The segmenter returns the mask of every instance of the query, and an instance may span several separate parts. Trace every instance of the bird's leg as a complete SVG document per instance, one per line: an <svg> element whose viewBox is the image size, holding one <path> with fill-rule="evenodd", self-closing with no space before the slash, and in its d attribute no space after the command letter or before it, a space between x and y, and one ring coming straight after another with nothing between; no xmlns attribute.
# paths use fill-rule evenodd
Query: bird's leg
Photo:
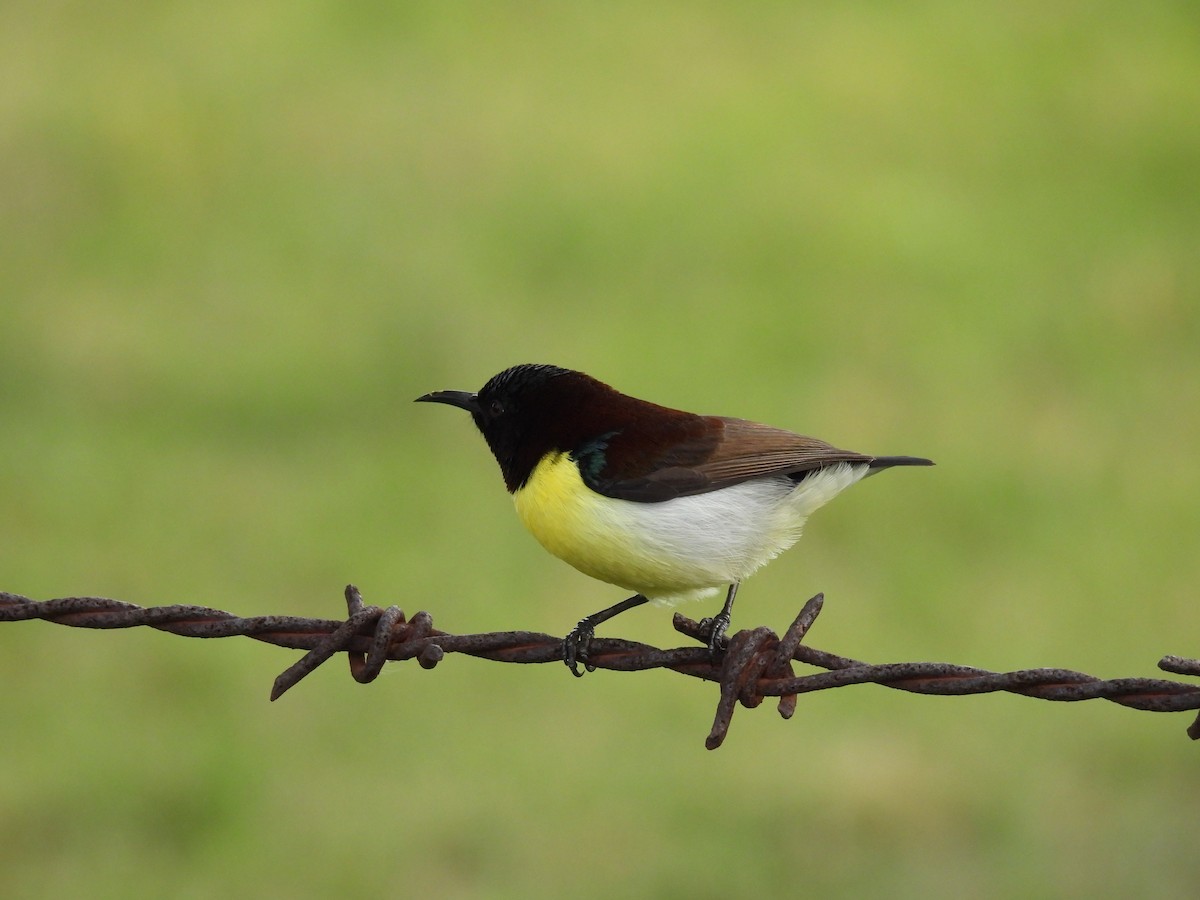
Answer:
<svg viewBox="0 0 1200 900"><path fill-rule="evenodd" d="M617 604L581 619L563 641L563 661L577 678L584 674L578 667L578 663L583 663L586 671L594 671L594 666L589 665L587 661L588 649L593 638L595 627L623 612L649 602L648 598L640 593Z"/></svg>
<svg viewBox="0 0 1200 900"><path fill-rule="evenodd" d="M702 620L701 626L709 629L708 645L711 653L716 656L726 643L725 633L731 623L731 616L732 608L738 589L739 585L736 581L729 586L726 599L721 612L715 617Z"/></svg>

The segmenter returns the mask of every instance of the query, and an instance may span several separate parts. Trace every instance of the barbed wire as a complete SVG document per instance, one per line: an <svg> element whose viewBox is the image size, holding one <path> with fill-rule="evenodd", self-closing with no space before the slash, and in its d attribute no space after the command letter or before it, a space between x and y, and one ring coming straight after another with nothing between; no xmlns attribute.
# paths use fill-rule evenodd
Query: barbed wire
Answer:
<svg viewBox="0 0 1200 900"><path fill-rule="evenodd" d="M674 628L703 646L665 649L617 638L595 638L589 647L588 669L631 671L664 668L720 685L719 705L705 746L713 750L725 740L736 706L757 707L768 697L779 697L778 711L785 720L794 714L799 694L869 682L913 693L952 696L1002 691L1049 701L1103 699L1138 710L1170 712L1200 710L1200 685L1164 679L1124 678L1105 680L1067 669L1041 668L999 673L972 667L937 662L872 664L812 648L801 643L823 607L823 593L810 599L781 638L766 626L734 633L723 656L715 660L706 645L705 625L675 613ZM145 626L187 637L206 638L242 636L307 653L275 679L270 697L273 702L336 653L347 652L352 676L362 684L375 680L386 662L415 659L423 668L431 669L450 652L501 662L528 664L562 662L562 639L544 633L520 631L457 635L434 629L431 614L421 611L408 620L399 608L364 605L359 589L350 584L344 591L349 615L344 621L285 616L240 617L220 609L188 605L148 607L101 597L75 597L41 601L0 591L0 622L40 620L73 627L105 629ZM1200 660L1165 655L1158 668L1176 675L1200 676ZM795 661L828 671L796 676ZM1200 716L1186 731L1193 740L1200 740Z"/></svg>

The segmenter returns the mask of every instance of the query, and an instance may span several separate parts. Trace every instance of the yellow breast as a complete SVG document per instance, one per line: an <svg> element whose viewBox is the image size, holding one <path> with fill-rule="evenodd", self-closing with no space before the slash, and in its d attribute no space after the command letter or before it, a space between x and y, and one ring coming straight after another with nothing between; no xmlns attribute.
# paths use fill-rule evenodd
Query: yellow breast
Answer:
<svg viewBox="0 0 1200 900"><path fill-rule="evenodd" d="M655 533L655 512L665 512L664 504L641 504L605 497L588 488L581 478L577 465L566 452L551 452L542 459L525 485L513 495L519 518L546 550L590 576L656 598L706 595L722 583L723 574L710 572L691 558L691 554L662 546Z"/></svg>
<svg viewBox="0 0 1200 900"><path fill-rule="evenodd" d="M644 559L628 526L620 521L619 506L623 501L602 496L584 484L574 460L564 452L550 452L540 462L524 486L512 496L522 522L547 550L594 578L634 590L641 590L645 583L658 580Z"/></svg>

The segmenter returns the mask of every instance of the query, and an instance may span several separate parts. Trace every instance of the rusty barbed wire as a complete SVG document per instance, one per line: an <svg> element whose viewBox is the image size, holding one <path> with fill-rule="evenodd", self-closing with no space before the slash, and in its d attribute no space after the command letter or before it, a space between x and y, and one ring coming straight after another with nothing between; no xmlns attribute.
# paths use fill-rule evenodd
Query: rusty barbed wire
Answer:
<svg viewBox="0 0 1200 900"><path fill-rule="evenodd" d="M786 719L794 714L799 694L865 683L921 694L952 696L1002 691L1052 701L1103 699L1134 709L1159 712L1200 710L1200 685L1164 679L1140 678L1101 679L1068 669L1040 668L1001 673L948 663L904 663L872 664L815 649L801 643L823 607L824 597L820 594L810 599L781 638L766 626L735 633L720 661L715 661L707 648L704 625L676 613L673 626L681 633L700 642L702 646L665 649L617 638L594 638L589 653L588 668L627 671L664 668L721 685L717 710L706 746L713 750L725 740L737 704L753 709L768 697L779 697L779 713ZM0 591L0 621L41 620L74 627L105 629L145 626L187 637L208 638L242 636L307 653L276 678L270 696L273 702L336 653L347 652L352 676L361 684L375 680L386 662L414 659L430 670L450 652L496 661L527 664L561 662L563 639L539 632L517 631L456 635L435 629L429 612L418 612L409 620L398 607L366 606L357 587L345 588L348 619L332 620L285 616L240 617L222 610L190 605L147 607L101 597L75 597L41 601ZM1173 674L1200 676L1200 660L1165 655L1158 667ZM795 661L828 671L796 676ZM1193 740L1200 740L1200 716L1186 731Z"/></svg>

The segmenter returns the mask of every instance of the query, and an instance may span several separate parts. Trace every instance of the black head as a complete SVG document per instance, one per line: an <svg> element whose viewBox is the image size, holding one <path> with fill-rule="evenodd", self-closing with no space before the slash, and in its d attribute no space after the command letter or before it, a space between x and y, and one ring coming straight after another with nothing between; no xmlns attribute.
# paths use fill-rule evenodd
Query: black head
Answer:
<svg viewBox="0 0 1200 900"><path fill-rule="evenodd" d="M588 424L589 410L596 409L598 400L615 393L611 388L583 373L549 365L523 364L508 369L494 376L476 393L456 391L437 391L417 398L418 402L439 402L465 409L470 413L501 467L509 492L519 489L545 454L553 450L572 450L596 431Z"/></svg>

